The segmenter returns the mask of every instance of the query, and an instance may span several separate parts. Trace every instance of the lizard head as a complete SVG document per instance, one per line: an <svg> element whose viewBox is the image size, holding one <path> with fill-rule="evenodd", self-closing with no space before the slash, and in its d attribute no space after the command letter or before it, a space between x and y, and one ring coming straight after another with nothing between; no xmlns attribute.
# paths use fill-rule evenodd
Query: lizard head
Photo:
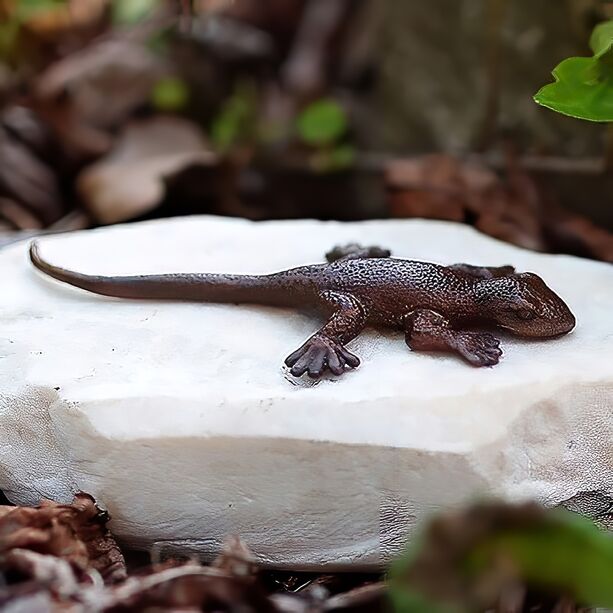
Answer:
<svg viewBox="0 0 613 613"><path fill-rule="evenodd" d="M492 319L501 327L521 336L542 338L556 336L568 333L575 327L576 320L566 303L554 292L550 289L540 277L532 273L520 273L494 279L479 281L477 294L478 301L482 308L486 306Z"/></svg>

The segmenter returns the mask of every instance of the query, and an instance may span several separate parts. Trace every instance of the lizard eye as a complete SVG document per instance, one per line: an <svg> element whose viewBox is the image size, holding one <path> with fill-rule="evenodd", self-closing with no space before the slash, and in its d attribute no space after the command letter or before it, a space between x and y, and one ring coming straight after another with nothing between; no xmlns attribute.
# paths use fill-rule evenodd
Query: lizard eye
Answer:
<svg viewBox="0 0 613 613"><path fill-rule="evenodd" d="M519 309L519 310L515 312L517 317L523 320L530 320L535 319L536 315L533 311L526 309Z"/></svg>

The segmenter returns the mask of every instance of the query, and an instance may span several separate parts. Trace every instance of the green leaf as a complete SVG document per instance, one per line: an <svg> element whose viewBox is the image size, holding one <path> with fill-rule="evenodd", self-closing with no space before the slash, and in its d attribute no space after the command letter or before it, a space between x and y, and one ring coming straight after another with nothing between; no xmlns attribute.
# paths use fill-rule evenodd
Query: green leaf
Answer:
<svg viewBox="0 0 613 613"><path fill-rule="evenodd" d="M313 103L306 107L298 117L297 122L298 133L303 141L312 146L323 146L332 144L346 132L348 124L346 115L343 109L336 101L329 99L323 99Z"/></svg>
<svg viewBox="0 0 613 613"><path fill-rule="evenodd" d="M517 581L530 589L543 590L554 595L568 595L579 604L590 607L613 607L613 536L597 528L587 519L564 511L554 510L530 515L517 508L509 507L490 514L489 528L480 529L474 517L484 517L483 513L465 512L465 519L436 520L420 535L404 557L393 566L390 576L391 595L398 613L418 613L422 611L469 611L475 606L474 596L480 593L480 586L508 585L508 580ZM437 593L431 593L434 585L436 590L465 595L465 601L437 602ZM441 535L458 532L452 541L441 541ZM419 581L428 576L429 587L425 588ZM472 542L464 535L475 534Z"/></svg>
<svg viewBox="0 0 613 613"><path fill-rule="evenodd" d="M19 37L20 25L18 19L7 19L4 23L0 23L0 58L7 60L12 57Z"/></svg>
<svg viewBox="0 0 613 613"><path fill-rule="evenodd" d="M589 44L594 52L594 57L575 57L564 60L553 71L555 82L545 86L533 97L537 103L560 113L577 118L597 122L613 122L613 20L598 25L594 30Z"/></svg>
<svg viewBox="0 0 613 613"><path fill-rule="evenodd" d="M512 533L502 534L484 548L484 552L489 552L489 560L498 551L503 551L513 559L522 573L534 585L571 593L577 602L604 607L613 607L613 540L593 526L566 522L555 523L551 525L523 533Z"/></svg>
<svg viewBox="0 0 613 613"><path fill-rule="evenodd" d="M179 78L169 77L158 81L155 85L151 95L151 100L154 107L159 110L164 111L179 111L185 108L189 100L189 90L185 82Z"/></svg>
<svg viewBox="0 0 613 613"><path fill-rule="evenodd" d="M613 47L613 20L603 22L595 27L590 40L590 46L596 59L601 59L608 54L610 54Z"/></svg>
<svg viewBox="0 0 613 613"><path fill-rule="evenodd" d="M211 135L213 142L218 150L226 152L236 145L249 143L254 139L256 118L257 94L255 88L251 82L245 81L237 84L233 93L224 103L219 113L214 120L211 129Z"/></svg>
<svg viewBox="0 0 613 613"><path fill-rule="evenodd" d="M544 86L535 96L535 101L541 105L563 114L573 117L598 122L606 122L613 121L613 70L608 71L604 74L600 73L597 61L592 58L575 57L563 61L554 71L555 83Z"/></svg>
<svg viewBox="0 0 613 613"><path fill-rule="evenodd" d="M43 13L57 9L66 4L66 0L20 0L14 10L13 15L21 21L26 21L38 13Z"/></svg>
<svg viewBox="0 0 613 613"><path fill-rule="evenodd" d="M112 6L112 17L114 23L127 25L136 23L146 18L155 8L160 0L114 0Z"/></svg>

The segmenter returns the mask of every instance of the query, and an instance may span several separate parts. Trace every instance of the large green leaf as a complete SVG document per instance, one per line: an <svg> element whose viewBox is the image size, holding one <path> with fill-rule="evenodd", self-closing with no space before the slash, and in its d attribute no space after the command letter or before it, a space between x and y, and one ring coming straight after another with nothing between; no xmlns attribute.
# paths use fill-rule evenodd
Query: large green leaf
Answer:
<svg viewBox="0 0 613 613"><path fill-rule="evenodd" d="M590 42L594 57L575 57L564 60L553 71L555 82L544 86L534 97L536 102L557 112L577 118L597 122L613 122L613 20L601 24L594 29Z"/></svg>
<svg viewBox="0 0 613 613"><path fill-rule="evenodd" d="M510 584L518 585L559 596L566 595L581 605L613 608L613 537L597 528L587 519L562 511L543 511L529 505L524 507L478 505L461 513L435 519L418 537L405 556L394 565L390 574L391 594L397 613L464 613L489 606L488 598L495 597L498 589ZM490 594L485 597L484 586Z"/></svg>
<svg viewBox="0 0 613 613"><path fill-rule="evenodd" d="M593 58L574 57L563 61L554 71L555 83L544 86L535 96L536 102L557 112L577 118L598 122L606 122L613 121L613 68L609 71L599 71L598 61Z"/></svg>

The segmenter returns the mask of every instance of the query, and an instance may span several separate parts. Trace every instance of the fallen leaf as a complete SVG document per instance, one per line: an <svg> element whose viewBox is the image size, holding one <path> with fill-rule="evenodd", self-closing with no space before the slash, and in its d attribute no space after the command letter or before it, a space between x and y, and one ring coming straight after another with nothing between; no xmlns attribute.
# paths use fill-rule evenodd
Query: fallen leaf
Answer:
<svg viewBox="0 0 613 613"><path fill-rule="evenodd" d="M464 221L465 207L460 166L457 161L448 156L434 155L420 158L394 160L388 164L385 174L386 185L388 190L390 211L393 217L423 217L456 221Z"/></svg>
<svg viewBox="0 0 613 613"><path fill-rule="evenodd" d="M39 100L51 100L61 98L64 103L69 103L81 122L94 126L107 128L117 125L129 115L133 109L148 99L153 87L163 72L163 66L147 47L139 43L124 39L110 39L94 43L78 53L72 54L50 66L36 81L36 94Z"/></svg>
<svg viewBox="0 0 613 613"><path fill-rule="evenodd" d="M0 197L0 216L12 224L16 228L20 230L33 230L42 229L42 223L24 207L19 204L10 198Z"/></svg>
<svg viewBox="0 0 613 613"><path fill-rule="evenodd" d="M93 499L86 494L76 494L73 504L60 504L50 501L42 501L38 507L22 507L0 506L0 569L5 571L12 568L11 564L17 564L22 572L28 568L34 573L31 578L36 578L38 572L45 568L46 562L22 552L29 551L42 555L55 557L64 561L80 576L93 569L106 581L113 582L125 578L125 565L122 554L106 527L108 516L97 508ZM60 572L58 566L48 561L48 567Z"/></svg>
<svg viewBox="0 0 613 613"><path fill-rule="evenodd" d="M0 583L0 608L11 613L136 613L147 610L163 613L232 611L248 613L306 613L343 611L357 613L384 610L387 587L383 583L367 584L354 578L347 580L345 575L312 575L301 590L284 586L284 593L271 593L273 586L281 586L277 581L266 581L248 547L237 537L228 538L215 562L207 567L195 561L181 562L170 560L140 570L127 577L122 556L105 526L109 518L97 508L92 497L80 492L69 506L45 500L37 507L0 506Z"/></svg>
<svg viewBox="0 0 613 613"><path fill-rule="evenodd" d="M121 134L114 149L105 157L86 169L77 179L77 188L88 209L98 222L108 224L123 221L142 215L155 208L162 201L165 191L165 181L186 168L194 166L208 167L216 163L216 156L208 147L197 126L189 121L174 117L159 116L154 118L128 124Z"/></svg>
<svg viewBox="0 0 613 613"><path fill-rule="evenodd" d="M124 39L108 39L95 42L77 53L73 53L54 63L39 76L34 86L34 103L40 115L49 123L67 151L72 152L74 156L97 156L107 152L113 142L109 130L122 124L136 108L148 102L153 88L165 71L164 63L145 46L136 41Z"/></svg>
<svg viewBox="0 0 613 613"><path fill-rule="evenodd" d="M6 130L0 127L0 184L0 194L20 203L28 209L32 215L47 225L59 219L63 212L62 199L57 179L52 169L40 159L24 144L9 134Z"/></svg>
<svg viewBox="0 0 613 613"><path fill-rule="evenodd" d="M385 176L390 214L395 217L420 217L471 223L479 230L498 239L537 251L563 252L613 262L613 233L598 227L586 218L566 211L518 164L513 155L508 154L505 174L499 176L485 166L467 162L445 155L432 155L414 158L395 160L387 165Z"/></svg>
<svg viewBox="0 0 613 613"><path fill-rule="evenodd" d="M2 564L12 572L28 577L60 597L67 598L76 594L79 590L79 582L74 569L69 562L59 557L44 554L28 549L13 548L2 557Z"/></svg>

